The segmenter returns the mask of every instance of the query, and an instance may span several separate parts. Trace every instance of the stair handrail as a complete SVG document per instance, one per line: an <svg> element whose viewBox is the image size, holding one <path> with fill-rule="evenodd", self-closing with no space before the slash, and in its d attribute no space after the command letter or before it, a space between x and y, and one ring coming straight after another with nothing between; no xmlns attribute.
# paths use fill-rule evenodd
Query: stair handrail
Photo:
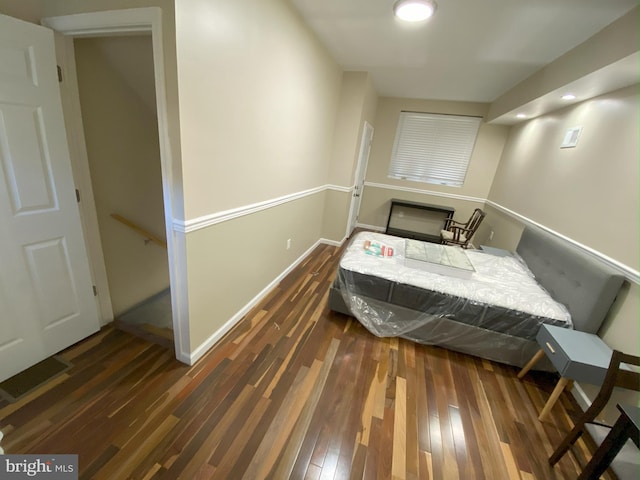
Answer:
<svg viewBox="0 0 640 480"><path fill-rule="evenodd" d="M145 237L145 243L154 243L166 249L167 249L167 242L146 230L134 222L130 220L125 218L118 214L112 213L110 216L119 222L127 226L135 231L144 237Z"/></svg>

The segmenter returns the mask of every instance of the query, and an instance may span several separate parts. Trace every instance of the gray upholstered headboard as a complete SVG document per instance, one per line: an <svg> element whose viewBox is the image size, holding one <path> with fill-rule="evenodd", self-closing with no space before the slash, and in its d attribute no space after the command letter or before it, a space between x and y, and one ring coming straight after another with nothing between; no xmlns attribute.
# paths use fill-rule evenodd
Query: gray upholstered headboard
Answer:
<svg viewBox="0 0 640 480"><path fill-rule="evenodd" d="M612 268L569 243L538 228L526 227L516 250L526 263L538 281L552 296L555 300L565 305L569 309L576 330L592 333L597 333L623 283L624 277Z"/></svg>

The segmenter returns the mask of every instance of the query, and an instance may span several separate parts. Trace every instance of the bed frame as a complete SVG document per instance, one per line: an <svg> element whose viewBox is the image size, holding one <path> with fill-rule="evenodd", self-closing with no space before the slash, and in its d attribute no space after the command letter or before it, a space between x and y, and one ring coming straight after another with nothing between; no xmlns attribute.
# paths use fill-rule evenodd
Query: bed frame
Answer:
<svg viewBox="0 0 640 480"><path fill-rule="evenodd" d="M551 295L557 301L565 305L571 314L574 329L596 334L602 324L624 281L624 277L612 268L569 243L541 229L526 226L516 249L517 253L527 265L538 281ZM492 341L477 342L478 328L443 318L433 324L401 336L422 343L433 344L507 364L522 367L539 348L537 342L497 332L489 332ZM345 302L340 289L340 285L337 280L330 289L329 306L332 310L348 315L352 314ZM456 342L449 344L446 339L448 331L455 332ZM550 369L549 363L541 362L536 368L546 370ZM438 338L437 342L423 341L428 337ZM460 347L460 338L466 338L465 346ZM483 336L488 333L484 329Z"/></svg>
<svg viewBox="0 0 640 480"><path fill-rule="evenodd" d="M565 305L571 313L574 329L595 334L600 328L624 281L624 277L609 266L567 242L542 230L527 227L523 233L516 251L534 274L539 283L559 302Z"/></svg>

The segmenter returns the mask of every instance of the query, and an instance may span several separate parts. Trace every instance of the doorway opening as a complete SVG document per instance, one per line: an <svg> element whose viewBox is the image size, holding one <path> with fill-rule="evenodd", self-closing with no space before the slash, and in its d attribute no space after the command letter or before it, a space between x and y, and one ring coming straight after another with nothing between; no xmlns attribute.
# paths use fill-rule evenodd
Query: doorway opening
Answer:
<svg viewBox="0 0 640 480"><path fill-rule="evenodd" d="M97 292L96 300L101 321L103 325L135 308L143 306L144 302L134 303L131 296L111 303L110 281L105 264L108 254L102 251L101 228L103 223L98 221L97 205L93 198L93 180L87 156L75 63L74 41L88 37L151 36L154 96L137 92L148 99L139 102L156 103L157 122L149 122L148 127L157 129L159 153L159 161L162 201L152 207L153 213L145 214L145 208L137 208L143 212L141 220L128 218L120 212L109 210L109 228L121 228L124 235L135 236L139 242L146 243L145 250L151 252L158 247L150 241L155 237L162 241L166 238L166 252L156 251L153 255L166 259L162 269L165 276L168 268L169 289L156 292L147 298L157 298L164 292L163 304L169 303L173 328L173 343L177 359L188 364L193 364L190 350L186 277L185 233L174 220L174 205L182 206L182 194L178 184L173 181L174 166L169 132L167 90L165 85L164 52L162 32L162 13L160 8L148 7L87 13L42 19L43 25L53 29L56 35L56 53L67 81L60 84L74 175L86 201L80 203L90 264ZM119 216L126 221L117 221L111 214ZM135 230L139 228L145 232L141 237ZM119 138L110 137L111 142L120 142ZM158 221L158 216L164 217L164 224ZM139 196L139 201L144 204L144 196ZM157 179L157 168L152 175ZM126 224L136 225L135 229ZM129 87L134 90L141 87Z"/></svg>
<svg viewBox="0 0 640 480"><path fill-rule="evenodd" d="M163 199L155 89L152 40L150 34L98 36L74 38L73 43L76 76L92 194L96 212L100 243L115 326L163 345L173 348L173 327L169 273L165 234L166 230Z"/></svg>

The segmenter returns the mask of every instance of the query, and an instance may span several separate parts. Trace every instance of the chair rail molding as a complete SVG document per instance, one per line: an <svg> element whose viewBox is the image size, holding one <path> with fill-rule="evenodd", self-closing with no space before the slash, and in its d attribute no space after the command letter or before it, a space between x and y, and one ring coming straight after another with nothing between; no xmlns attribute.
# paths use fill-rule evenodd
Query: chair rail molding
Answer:
<svg viewBox="0 0 640 480"><path fill-rule="evenodd" d="M249 215L290 202L309 196L329 190L340 191L338 192L348 193L352 191L352 187L348 187L333 185L324 185L318 187L251 204L202 216L193 219L181 221L174 218L173 225L173 230L183 233L191 233L201 229L247 215Z"/></svg>
<svg viewBox="0 0 640 480"><path fill-rule="evenodd" d="M576 241L549 228L501 205L490 200L486 200L486 204L529 226L534 226L543 230L573 245L593 257L605 263L622 274L629 281L636 284L640 284L640 273L639 271L612 258L598 251Z"/></svg>
<svg viewBox="0 0 640 480"><path fill-rule="evenodd" d="M444 192L422 189L401 186L371 182L365 182L365 187L370 187L404 192L421 194L454 199L480 203L484 204L487 200L484 198L461 195Z"/></svg>
<svg viewBox="0 0 640 480"><path fill-rule="evenodd" d="M573 245L593 257L605 263L623 275L628 281L640 285L640 271L637 270L598 251L553 230L529 218L488 199L427 190L372 182L365 182L365 186L376 188L435 196L485 204L494 208L528 226L534 226L543 230ZM366 228L369 227L376 230L381 228L372 226L358 225Z"/></svg>

